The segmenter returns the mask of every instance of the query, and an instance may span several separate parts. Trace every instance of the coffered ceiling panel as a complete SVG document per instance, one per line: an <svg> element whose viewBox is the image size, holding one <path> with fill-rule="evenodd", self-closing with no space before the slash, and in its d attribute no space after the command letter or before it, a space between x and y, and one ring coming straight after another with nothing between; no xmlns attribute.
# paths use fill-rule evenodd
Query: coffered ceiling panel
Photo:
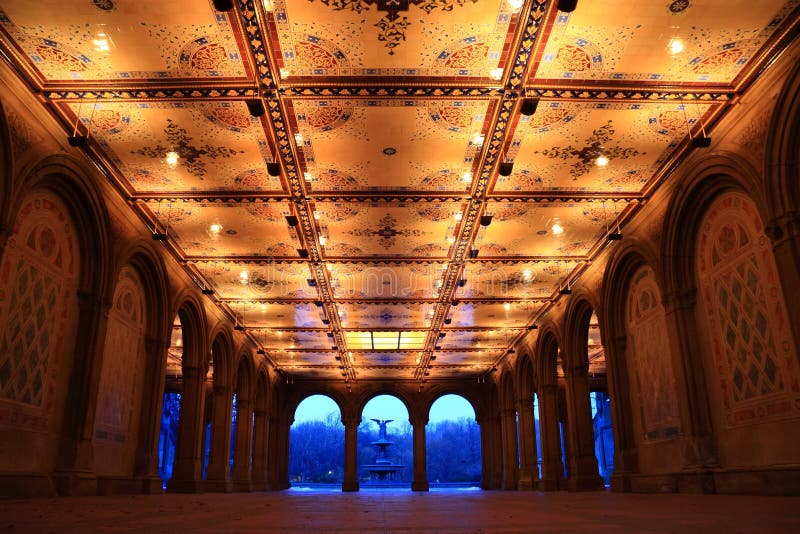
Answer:
<svg viewBox="0 0 800 534"><path fill-rule="evenodd" d="M230 305L237 318L238 322L249 328L325 328L322 318L322 311L313 303L262 303L246 301L241 301Z"/></svg>
<svg viewBox="0 0 800 534"><path fill-rule="evenodd" d="M520 332L516 330L497 329L499 330L442 330L446 333L446 337L438 343L444 350L461 349L496 349L501 351L508 346L508 340L516 336Z"/></svg>
<svg viewBox="0 0 800 534"><path fill-rule="evenodd" d="M349 303L341 303L337 305L341 323L348 328L414 328L423 325L429 315L429 310L434 310L434 304L412 303L400 303L396 304L388 302L379 304Z"/></svg>
<svg viewBox="0 0 800 534"><path fill-rule="evenodd" d="M194 263L204 278L210 282L210 287L216 291L221 299L272 299L281 298L314 299L318 296L317 290L308 286L307 282L311 277L311 272L305 263L282 263L249 264L226 261L200 261Z"/></svg>
<svg viewBox="0 0 800 534"><path fill-rule="evenodd" d="M671 176L673 164L713 143L718 123L796 36L800 25L800 0L660 0L653 2L579 0L573 13L559 12L553 0L235 0L230 11L217 12L212 1L45 0L37 3L9 0L0 7L0 55L60 125L73 156L93 159L162 248L185 268L211 306L217 306L286 379L425 381L447 378L485 378L515 344L537 332L529 329L564 296L559 289L578 282L586 266L638 216L638 211ZM595 317L589 334L590 373L604 373L605 358ZM180 372L177 338L170 350L169 370Z"/></svg>
<svg viewBox="0 0 800 534"><path fill-rule="evenodd" d="M311 191L400 191L411 190L436 192L445 190L466 192L471 177L463 174L472 171L473 159L480 148L478 135L482 132L489 107L488 100L360 100L294 101L292 107L300 136L295 137L301 147Z"/></svg>
<svg viewBox="0 0 800 534"><path fill-rule="evenodd" d="M259 121L250 116L243 102L193 103L114 103L70 104L70 111L99 143L133 189L138 192L164 192L240 190L282 192L281 181L265 172L265 161L272 159Z"/></svg>
<svg viewBox="0 0 800 534"><path fill-rule="evenodd" d="M505 327L521 327L526 326L529 319L544 303L530 301L528 302L491 303L463 302L458 306L451 307L452 319L452 326L457 327L490 327L498 329Z"/></svg>
<svg viewBox="0 0 800 534"><path fill-rule="evenodd" d="M550 257L557 256L567 258L584 256L595 243L598 237L604 235L606 226L612 223L622 208L623 203L607 204L598 202L588 203L515 203L491 202L486 206L487 213L493 214L493 222L490 226L480 231L476 240L481 256L525 256L532 257L541 256ZM562 268L560 272L566 274L571 265L566 262L556 264Z"/></svg>
<svg viewBox="0 0 800 534"><path fill-rule="evenodd" d="M336 298L361 299L374 299L411 298L434 299L438 297L438 284L443 278L443 268L448 265L443 262L429 262L408 264L368 263L336 263L328 262L331 284Z"/></svg>
<svg viewBox="0 0 800 534"><path fill-rule="evenodd" d="M514 172L507 178L499 177L494 192L567 191L614 191L639 192L674 151L680 141L685 138L690 128L697 128L710 106L704 103L592 103L542 102L535 115L521 118L506 159L514 161Z"/></svg>
<svg viewBox="0 0 800 534"><path fill-rule="evenodd" d="M326 253L330 246L333 255L348 254L354 256L416 257L446 257L455 239L455 231L458 223L452 215L459 210L461 204L452 202L420 203L376 202L354 204L344 213L329 223L320 218L320 232L325 240ZM319 202L319 209L332 211L335 203Z"/></svg>
<svg viewBox="0 0 800 534"><path fill-rule="evenodd" d="M276 256L297 255L296 249L302 246L295 232L287 226L283 213L289 208L281 203L262 203L246 204L214 202L161 202L151 201L146 204L158 220L162 229L166 228L168 233L188 256L202 256L219 255L228 256L247 255Z"/></svg>
<svg viewBox="0 0 800 534"><path fill-rule="evenodd" d="M296 76L335 77L362 76L404 76L489 77L503 59L511 21L517 19L505 0L399 0L273 0L269 23L279 43L283 80L289 82Z"/></svg>
<svg viewBox="0 0 800 534"><path fill-rule="evenodd" d="M463 278L468 282L457 290L455 295L459 298L501 298L520 299L547 298L557 289L560 277L564 270L564 265L556 262L525 262L505 264L499 262L485 261L468 262L464 269Z"/></svg>
<svg viewBox="0 0 800 534"><path fill-rule="evenodd" d="M571 14L560 14L553 27L542 61L536 74L537 78L565 79L618 80L649 82L692 82L715 83L731 82L775 30L799 3L795 1L764 0L757 2L742 0L717 1L713 0L663 0L643 3L632 0L622 0L614 3L613 9L605 2L584 2Z"/></svg>
<svg viewBox="0 0 800 534"><path fill-rule="evenodd" d="M245 73L241 53L227 16L215 11L210 2L201 0L186 2L128 2L117 0L66 0L35 2L12 0L3 3L0 20L3 30L11 36L33 66L48 80L117 80L188 77L244 77Z"/></svg>
<svg viewBox="0 0 800 534"><path fill-rule="evenodd" d="M261 346L268 350L290 350L299 348L317 350L328 350L333 344L325 331L315 330L303 330L295 331L275 329L268 330L254 330L253 333ZM331 357L336 353L331 352Z"/></svg>

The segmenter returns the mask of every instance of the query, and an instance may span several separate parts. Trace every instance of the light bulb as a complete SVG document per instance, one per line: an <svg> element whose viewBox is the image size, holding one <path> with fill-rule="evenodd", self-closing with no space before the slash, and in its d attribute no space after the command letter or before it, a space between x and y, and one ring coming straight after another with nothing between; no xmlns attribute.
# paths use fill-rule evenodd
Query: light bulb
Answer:
<svg viewBox="0 0 800 534"><path fill-rule="evenodd" d="M222 229L221 225L217 223L214 223L210 225L209 229L212 234L219 234Z"/></svg>
<svg viewBox="0 0 800 534"><path fill-rule="evenodd" d="M595 162L596 166L601 167L605 167L609 162L609 158L606 156L601 154L596 158Z"/></svg>
<svg viewBox="0 0 800 534"><path fill-rule="evenodd" d="M556 220L551 227L552 232L554 235L558 235L562 234L564 230L563 226L561 226L557 219Z"/></svg>
<svg viewBox="0 0 800 534"><path fill-rule="evenodd" d="M669 42L667 49L668 53L672 55L676 55L682 52L685 47L682 39L678 38L672 38Z"/></svg>
<svg viewBox="0 0 800 534"><path fill-rule="evenodd" d="M179 158L179 154L174 151L170 151L166 153L165 159L167 164L171 166L175 166L178 162Z"/></svg>
<svg viewBox="0 0 800 534"><path fill-rule="evenodd" d="M509 5L513 11L517 11L521 8L524 3L524 0L508 0Z"/></svg>

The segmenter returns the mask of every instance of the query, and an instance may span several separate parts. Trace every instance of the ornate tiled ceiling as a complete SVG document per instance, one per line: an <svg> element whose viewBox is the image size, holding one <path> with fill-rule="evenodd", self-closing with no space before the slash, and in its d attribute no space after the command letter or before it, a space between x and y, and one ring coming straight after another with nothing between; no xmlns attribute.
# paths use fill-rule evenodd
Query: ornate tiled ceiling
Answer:
<svg viewBox="0 0 800 534"><path fill-rule="evenodd" d="M292 379L415 380L475 377L489 372L552 305L605 245L608 232L625 225L669 174L669 170L692 146L690 135L710 131L738 95L797 32L799 1L660 0L651 2L579 0L573 13L560 12L554 0L236 0L232 11L222 12L209 0L172 2L84 0L33 3L17 0L0 5L0 41L6 57L62 123L65 134L89 135L85 152L102 166L144 222L183 262L192 277L280 371ZM589 329L590 372L604 373L604 354L595 317ZM173 341L171 367L177 373L182 348Z"/></svg>

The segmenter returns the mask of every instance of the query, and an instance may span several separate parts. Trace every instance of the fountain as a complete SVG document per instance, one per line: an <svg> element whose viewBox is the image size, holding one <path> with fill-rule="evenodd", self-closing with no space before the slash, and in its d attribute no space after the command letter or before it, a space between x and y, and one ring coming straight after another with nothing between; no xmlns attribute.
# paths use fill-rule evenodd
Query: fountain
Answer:
<svg viewBox="0 0 800 534"><path fill-rule="evenodd" d="M369 473L369 478L370 482L383 483L393 482L397 472L404 468L404 465L394 464L387 457L386 449L394 443L387 440L386 425L394 420L388 420L370 419L379 425L380 430L379 439L371 443L378 448L378 453L374 464L365 465L363 466Z"/></svg>

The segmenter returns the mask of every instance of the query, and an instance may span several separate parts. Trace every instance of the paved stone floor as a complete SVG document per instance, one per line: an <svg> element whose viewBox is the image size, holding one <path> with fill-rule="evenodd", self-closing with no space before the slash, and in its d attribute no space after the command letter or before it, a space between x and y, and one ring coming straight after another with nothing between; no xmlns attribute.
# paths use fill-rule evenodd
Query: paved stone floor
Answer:
<svg viewBox="0 0 800 534"><path fill-rule="evenodd" d="M653 495L601 492L574 494L562 492L557 493L482 491L435 491L428 493L412 493L408 491L366 491L351 493L290 491L271 493L129 496L0 501L0 532L140 532L148 534L160 532L366 532L483 532L487 533L536 532L701 532L705 534L720 532L800 532L800 498L705 495Z"/></svg>

